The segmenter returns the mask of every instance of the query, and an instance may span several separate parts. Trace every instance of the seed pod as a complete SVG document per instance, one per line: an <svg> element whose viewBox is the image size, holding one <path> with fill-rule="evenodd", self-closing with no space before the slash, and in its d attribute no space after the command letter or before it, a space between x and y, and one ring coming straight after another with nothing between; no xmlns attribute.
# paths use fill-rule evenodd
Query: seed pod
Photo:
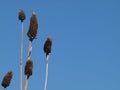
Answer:
<svg viewBox="0 0 120 90"><path fill-rule="evenodd" d="M50 38L49 36L45 42L44 47L45 48L43 48L45 53L46 53L47 56L50 52L51 53L52 40L51 36Z"/></svg>
<svg viewBox="0 0 120 90"><path fill-rule="evenodd" d="M29 60L27 60L25 67L25 75L29 76L27 77L30 78L28 77L32 75L33 66L33 62L30 58Z"/></svg>
<svg viewBox="0 0 120 90"><path fill-rule="evenodd" d="M8 87L11 81L13 75L12 72L8 72L4 77L1 84L4 88Z"/></svg>
<svg viewBox="0 0 120 90"><path fill-rule="evenodd" d="M25 14L23 10L20 10L19 13L19 17L18 15L19 21L20 19L22 23L26 18Z"/></svg>
<svg viewBox="0 0 120 90"><path fill-rule="evenodd" d="M29 29L27 35L28 36L30 41L34 41L32 40L36 37L37 33L38 26L37 17L35 13L32 13L32 15L30 19L30 24Z"/></svg>

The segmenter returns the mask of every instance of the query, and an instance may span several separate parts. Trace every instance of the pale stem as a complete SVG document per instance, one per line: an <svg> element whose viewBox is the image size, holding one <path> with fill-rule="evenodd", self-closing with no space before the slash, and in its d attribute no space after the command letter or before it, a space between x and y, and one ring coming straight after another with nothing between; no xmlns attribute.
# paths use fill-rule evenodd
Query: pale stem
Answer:
<svg viewBox="0 0 120 90"><path fill-rule="evenodd" d="M48 63L49 55L46 55L46 74L44 86L44 90L46 90L47 86L48 76Z"/></svg>
<svg viewBox="0 0 120 90"><path fill-rule="evenodd" d="M25 79L24 90L27 90L28 84L28 76L26 74Z"/></svg>
<svg viewBox="0 0 120 90"><path fill-rule="evenodd" d="M6 88L3 89L6 90Z"/></svg>
<svg viewBox="0 0 120 90"><path fill-rule="evenodd" d="M32 50L32 41L29 41L29 45L28 52L28 56L29 58Z"/></svg>
<svg viewBox="0 0 120 90"><path fill-rule="evenodd" d="M22 23L22 27L21 38L21 43L20 56L20 90L22 90L22 65L23 53L23 43L24 45L23 41L24 43L23 39L24 29L23 21Z"/></svg>

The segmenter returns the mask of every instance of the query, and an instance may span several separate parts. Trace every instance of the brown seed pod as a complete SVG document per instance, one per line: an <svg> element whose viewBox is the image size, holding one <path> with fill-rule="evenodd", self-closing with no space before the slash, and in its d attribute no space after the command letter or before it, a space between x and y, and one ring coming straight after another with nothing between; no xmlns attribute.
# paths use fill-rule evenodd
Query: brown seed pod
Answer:
<svg viewBox="0 0 120 90"><path fill-rule="evenodd" d="M46 53L47 56L50 52L51 53L52 40L51 36L50 38L49 36L45 42L44 47L45 48L43 48L45 53Z"/></svg>
<svg viewBox="0 0 120 90"><path fill-rule="evenodd" d="M30 24L29 29L27 35L28 36L30 41L34 41L32 40L36 37L37 33L38 26L37 17L35 13L32 13L32 15L30 19Z"/></svg>
<svg viewBox="0 0 120 90"><path fill-rule="evenodd" d="M10 84L13 74L12 72L8 72L4 77L1 84L4 88L8 87Z"/></svg>
<svg viewBox="0 0 120 90"><path fill-rule="evenodd" d="M30 78L28 77L32 75L33 67L33 62L30 58L29 60L27 60L25 67L25 75L29 76L27 77Z"/></svg>
<svg viewBox="0 0 120 90"><path fill-rule="evenodd" d="M21 20L22 23L26 18L25 14L23 10L21 10L20 9L18 17L20 21Z"/></svg>

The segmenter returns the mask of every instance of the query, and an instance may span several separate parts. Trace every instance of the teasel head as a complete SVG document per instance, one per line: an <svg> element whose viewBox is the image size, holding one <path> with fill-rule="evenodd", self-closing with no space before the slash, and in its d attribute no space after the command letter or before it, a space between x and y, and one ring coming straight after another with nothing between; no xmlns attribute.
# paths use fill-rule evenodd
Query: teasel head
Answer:
<svg viewBox="0 0 120 90"><path fill-rule="evenodd" d="M30 20L30 24L29 29L27 33L27 37L28 36L30 41L34 41L32 40L36 37L37 33L38 26L37 17L35 13L33 12L31 17Z"/></svg>
<svg viewBox="0 0 120 90"><path fill-rule="evenodd" d="M20 9L18 17L20 21L21 20L22 23L26 18L25 13L22 9L21 11Z"/></svg>
<svg viewBox="0 0 120 90"><path fill-rule="evenodd" d="M52 38L50 37L48 37L44 44L44 49L43 47L45 54L46 52L46 56L50 53L51 53L52 42Z"/></svg>
<svg viewBox="0 0 120 90"><path fill-rule="evenodd" d="M7 73L4 77L1 84L4 88L7 88L10 84L13 74L11 71Z"/></svg>
<svg viewBox="0 0 120 90"><path fill-rule="evenodd" d="M30 75L31 77L33 70L33 62L31 58L29 58L26 63L25 68L25 76L26 74L28 79Z"/></svg>

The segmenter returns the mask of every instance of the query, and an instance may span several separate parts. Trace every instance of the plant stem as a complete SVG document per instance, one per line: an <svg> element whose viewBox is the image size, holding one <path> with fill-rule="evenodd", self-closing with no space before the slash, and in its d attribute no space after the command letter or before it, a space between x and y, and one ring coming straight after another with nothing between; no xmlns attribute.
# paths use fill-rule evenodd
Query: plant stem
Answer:
<svg viewBox="0 0 120 90"><path fill-rule="evenodd" d="M32 41L29 41L29 45L28 52L28 56L29 58L32 50Z"/></svg>
<svg viewBox="0 0 120 90"><path fill-rule="evenodd" d="M23 53L23 41L24 43L23 39L24 29L23 23L22 21L22 26L21 39L21 43L20 56L20 90L22 90L22 65Z"/></svg>
<svg viewBox="0 0 120 90"><path fill-rule="evenodd" d="M6 90L6 88L3 89Z"/></svg>
<svg viewBox="0 0 120 90"><path fill-rule="evenodd" d="M29 41L29 45L28 52L28 61L30 59L30 55L32 50L32 41ZM28 75L25 76L25 77L24 90L27 90L28 84Z"/></svg>
<svg viewBox="0 0 120 90"><path fill-rule="evenodd" d="M28 76L26 74L25 79L24 90L27 90L28 82Z"/></svg>
<svg viewBox="0 0 120 90"><path fill-rule="evenodd" d="M47 86L48 76L48 63L49 55L46 55L46 74L44 86L44 90L46 90Z"/></svg>

